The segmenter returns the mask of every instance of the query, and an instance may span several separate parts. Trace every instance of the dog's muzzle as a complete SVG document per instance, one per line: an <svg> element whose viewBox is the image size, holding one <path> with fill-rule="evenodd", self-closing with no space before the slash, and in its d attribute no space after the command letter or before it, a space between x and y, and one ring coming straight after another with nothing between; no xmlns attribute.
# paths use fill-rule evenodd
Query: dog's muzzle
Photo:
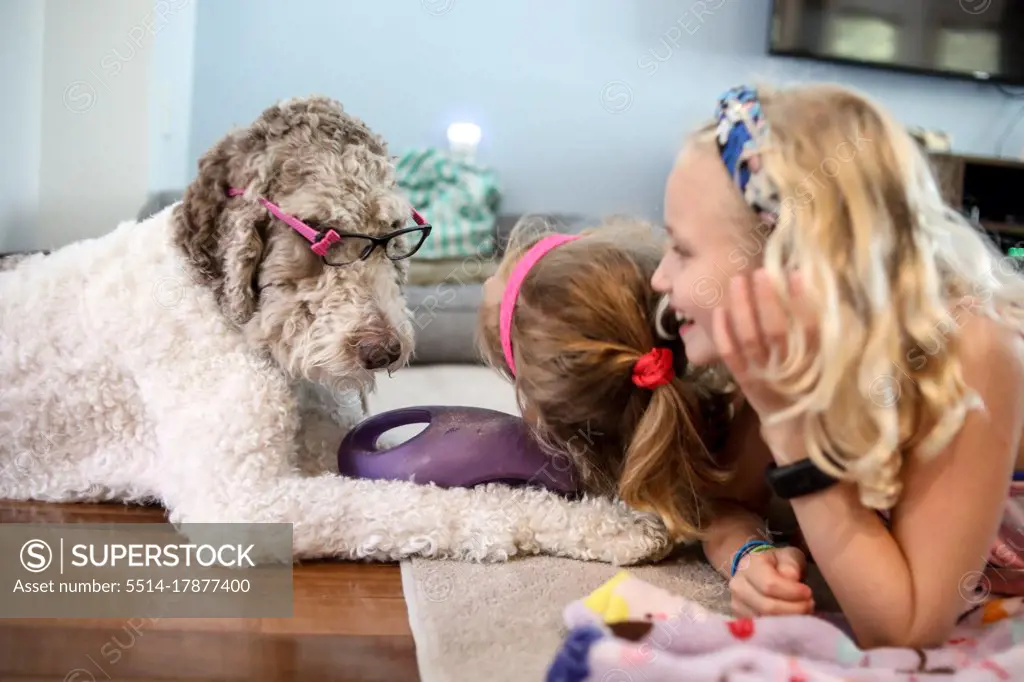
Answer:
<svg viewBox="0 0 1024 682"><path fill-rule="evenodd" d="M362 367L371 371L387 368L395 364L402 356L402 344L397 334L379 333L362 336L356 345L356 352Z"/></svg>

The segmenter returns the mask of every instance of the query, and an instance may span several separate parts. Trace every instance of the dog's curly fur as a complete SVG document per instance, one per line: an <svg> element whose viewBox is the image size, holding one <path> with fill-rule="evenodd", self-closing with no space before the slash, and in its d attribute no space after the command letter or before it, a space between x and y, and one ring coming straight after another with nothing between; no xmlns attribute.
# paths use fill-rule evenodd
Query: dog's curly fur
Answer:
<svg viewBox="0 0 1024 682"><path fill-rule="evenodd" d="M570 502L544 490L497 486L448 490L405 482L354 480L337 475L336 450L347 429L366 416L365 394L374 387L372 367L405 365L413 347L412 327L403 292L407 265L380 255L342 268L324 266L305 240L256 201L263 196L302 220L380 235L407 221L411 207L397 190L385 142L334 100L314 97L284 101L266 110L249 128L228 134L200 160L198 175L180 202L143 221L122 223L107 235L27 257L0 271L0 497L25 500L158 502L167 508L171 522L292 522L295 556L397 560L411 555L497 561L517 554L542 553L625 564L662 557L670 548L663 526L653 518L601 497ZM384 363L367 363L367 346L383 354ZM245 195L228 197L230 187L244 188Z"/></svg>

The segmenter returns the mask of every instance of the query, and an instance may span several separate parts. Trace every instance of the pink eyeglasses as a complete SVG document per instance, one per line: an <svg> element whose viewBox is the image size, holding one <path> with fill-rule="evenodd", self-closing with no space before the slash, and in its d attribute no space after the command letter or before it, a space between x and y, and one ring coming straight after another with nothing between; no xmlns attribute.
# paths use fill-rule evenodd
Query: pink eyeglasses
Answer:
<svg viewBox="0 0 1024 682"><path fill-rule="evenodd" d="M311 250L322 258L325 264L333 266L344 266L369 257L377 247L383 248L386 256L393 261L405 259L416 253L432 230L432 226L413 208L412 217L416 225L396 230L381 237L357 233L339 232L332 228L318 230L298 219L282 211L278 206L259 196L258 201L272 214L295 230L311 243ZM228 191L229 196L239 196L244 194L245 190L231 187Z"/></svg>

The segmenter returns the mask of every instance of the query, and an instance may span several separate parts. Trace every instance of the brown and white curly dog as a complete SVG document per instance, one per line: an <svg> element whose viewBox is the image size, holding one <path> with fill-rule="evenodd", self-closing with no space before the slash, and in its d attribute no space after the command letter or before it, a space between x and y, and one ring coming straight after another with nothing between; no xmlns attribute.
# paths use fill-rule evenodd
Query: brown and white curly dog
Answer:
<svg viewBox="0 0 1024 682"><path fill-rule="evenodd" d="M0 498L63 501L156 501L167 507L172 522L281 522L293 524L293 556L393 560L415 555L495 561L519 554L543 553L628 564L660 555L669 547L661 523L606 499L566 500L546 491L498 486L448 490L413 483L354 480L337 475L336 450L348 428L366 416L365 399L376 371L402 367L414 349L411 319L403 294L408 256L423 236L410 205L397 190L386 142L332 100L318 97L285 101L267 109L249 128L228 134L204 155L182 201L142 222L125 222L104 236L29 257L0 273Z"/></svg>

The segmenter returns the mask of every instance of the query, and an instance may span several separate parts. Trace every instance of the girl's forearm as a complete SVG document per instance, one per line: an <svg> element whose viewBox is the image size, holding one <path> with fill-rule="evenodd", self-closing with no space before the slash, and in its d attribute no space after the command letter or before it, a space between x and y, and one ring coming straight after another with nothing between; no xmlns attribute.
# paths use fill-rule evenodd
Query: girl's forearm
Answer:
<svg viewBox="0 0 1024 682"><path fill-rule="evenodd" d="M731 575L731 567L733 556L747 541L758 539L770 540L766 532L766 525L764 519L737 503L721 503L718 508L716 518L709 526L707 536L702 544L706 558L718 572L728 579Z"/></svg>
<svg viewBox="0 0 1024 682"><path fill-rule="evenodd" d="M861 647L868 648L883 646L912 646L925 647L941 643L952 623L919 623L915 615L915 591L910 568L898 545L874 511L862 505L852 484L840 483L822 492L791 500L807 547L841 607Z"/></svg>
<svg viewBox="0 0 1024 682"><path fill-rule="evenodd" d="M820 492L790 500L807 549L824 577L862 647L901 645L926 645L945 636L946 624L918 623L915 613L916 600L911 569L899 546L875 511L861 504L854 484L842 482ZM777 463L782 467L806 457L802 435L782 425L777 427L763 428L761 432Z"/></svg>

